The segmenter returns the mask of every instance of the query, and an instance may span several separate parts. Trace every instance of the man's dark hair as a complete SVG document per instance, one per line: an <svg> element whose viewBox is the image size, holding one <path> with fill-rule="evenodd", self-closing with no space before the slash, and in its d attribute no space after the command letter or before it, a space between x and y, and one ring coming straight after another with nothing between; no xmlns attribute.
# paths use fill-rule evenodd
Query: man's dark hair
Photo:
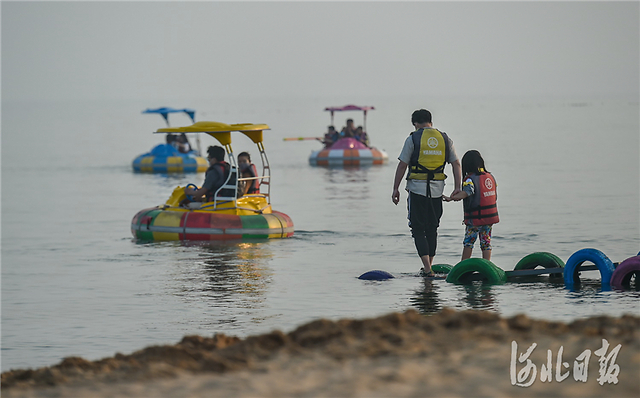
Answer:
<svg viewBox="0 0 640 398"><path fill-rule="evenodd" d="M425 109L421 109L413 112L411 122L412 120L412 124L421 123L432 123L432 116L431 112Z"/></svg>
<svg viewBox="0 0 640 398"><path fill-rule="evenodd" d="M209 146L207 150L208 156L210 158L215 158L218 162L220 161L224 161L225 154L225 150L222 147L218 146Z"/></svg>

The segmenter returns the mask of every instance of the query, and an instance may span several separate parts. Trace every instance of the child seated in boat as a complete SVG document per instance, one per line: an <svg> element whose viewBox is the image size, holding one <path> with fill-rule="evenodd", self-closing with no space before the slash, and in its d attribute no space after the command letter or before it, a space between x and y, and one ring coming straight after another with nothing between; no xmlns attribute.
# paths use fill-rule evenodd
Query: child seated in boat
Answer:
<svg viewBox="0 0 640 398"><path fill-rule="evenodd" d="M182 133L176 138L177 148L181 153L187 153L191 151L191 146L187 138L185 133Z"/></svg>
<svg viewBox="0 0 640 398"><path fill-rule="evenodd" d="M328 128L328 132L326 133L322 142L327 147L331 146L334 143L340 138L340 134L336 131L334 126L329 126Z"/></svg>
<svg viewBox="0 0 640 398"><path fill-rule="evenodd" d="M341 137L354 137L355 132L355 128L354 124L353 119L347 119L346 124L346 125L342 130L340 134Z"/></svg>
<svg viewBox="0 0 640 398"><path fill-rule="evenodd" d="M240 174L241 178L253 178L257 177L257 171L255 165L251 163L250 154L247 152L243 152L238 155L238 166L240 170ZM259 189L260 181L256 179L252 180L239 181L239 196L247 194L259 194Z"/></svg>
<svg viewBox="0 0 640 398"><path fill-rule="evenodd" d="M358 126L355 131L354 137L359 141L366 145L367 146L369 146L369 142L368 135L364 131L362 126Z"/></svg>
<svg viewBox="0 0 640 398"><path fill-rule="evenodd" d="M166 144L171 146L175 149L179 149L178 148L177 138L176 135L170 133L166 135Z"/></svg>

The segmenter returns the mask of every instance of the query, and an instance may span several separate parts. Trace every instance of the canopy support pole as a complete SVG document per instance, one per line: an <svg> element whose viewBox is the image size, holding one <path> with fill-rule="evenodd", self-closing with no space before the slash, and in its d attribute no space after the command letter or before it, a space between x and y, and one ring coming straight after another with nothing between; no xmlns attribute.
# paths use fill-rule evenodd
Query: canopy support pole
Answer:
<svg viewBox="0 0 640 398"><path fill-rule="evenodd" d="M367 112L368 111L364 110L364 114L363 131L365 132L367 131L366 126L366 122Z"/></svg>

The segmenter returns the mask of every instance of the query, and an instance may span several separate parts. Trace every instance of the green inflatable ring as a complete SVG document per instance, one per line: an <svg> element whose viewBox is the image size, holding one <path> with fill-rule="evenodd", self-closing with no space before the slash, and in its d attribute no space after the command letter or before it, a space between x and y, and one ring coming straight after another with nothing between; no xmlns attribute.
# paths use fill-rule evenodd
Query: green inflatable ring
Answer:
<svg viewBox="0 0 640 398"><path fill-rule="evenodd" d="M536 252L528 255L521 259L515 266L514 270L522 270L535 269L539 264L545 268L564 268L565 264L563 260L551 253L547 252ZM561 277L564 275L561 273L557 273L553 274L550 274L550 277Z"/></svg>
<svg viewBox="0 0 640 398"><path fill-rule="evenodd" d="M444 274L448 274L454 266L447 264L433 264L431 268L434 273Z"/></svg>
<svg viewBox="0 0 640 398"><path fill-rule="evenodd" d="M452 283L465 283L469 281L468 277L474 273L480 273L488 283L497 284L505 283L507 279L505 271L495 265L491 261L479 258L471 258L462 261L455 265L447 275L446 281Z"/></svg>

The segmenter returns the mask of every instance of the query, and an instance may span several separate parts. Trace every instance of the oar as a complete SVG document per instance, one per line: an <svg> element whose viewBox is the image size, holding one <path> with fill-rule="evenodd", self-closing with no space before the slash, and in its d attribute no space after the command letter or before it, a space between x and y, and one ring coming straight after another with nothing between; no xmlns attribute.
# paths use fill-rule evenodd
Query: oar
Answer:
<svg viewBox="0 0 640 398"><path fill-rule="evenodd" d="M283 141L294 141L311 140L320 140L321 142L322 138L320 137L290 137L288 138L283 138Z"/></svg>

